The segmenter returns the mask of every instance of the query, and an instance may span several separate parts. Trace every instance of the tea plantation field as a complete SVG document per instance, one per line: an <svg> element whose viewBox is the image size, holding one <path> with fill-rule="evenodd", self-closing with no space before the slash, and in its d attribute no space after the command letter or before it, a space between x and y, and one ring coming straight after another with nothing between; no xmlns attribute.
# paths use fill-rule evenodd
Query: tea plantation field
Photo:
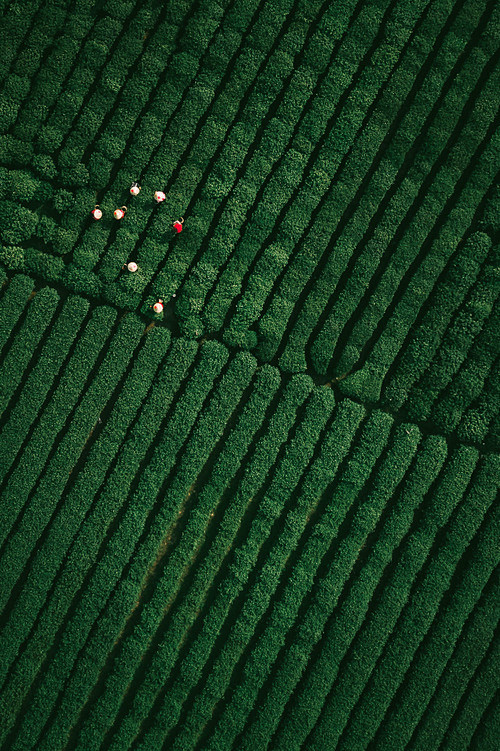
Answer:
<svg viewBox="0 0 500 751"><path fill-rule="evenodd" d="M0 751L497 751L500 734L499 688L500 282L500 4L486 0L0 0Z"/></svg>

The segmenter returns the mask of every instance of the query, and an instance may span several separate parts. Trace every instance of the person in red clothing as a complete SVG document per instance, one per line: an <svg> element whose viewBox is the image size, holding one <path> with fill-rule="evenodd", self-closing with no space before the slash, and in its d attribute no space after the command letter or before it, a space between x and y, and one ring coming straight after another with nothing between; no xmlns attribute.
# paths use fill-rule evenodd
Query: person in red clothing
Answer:
<svg viewBox="0 0 500 751"><path fill-rule="evenodd" d="M98 205L96 205L94 209L93 209L91 213L93 216L95 220L100 220L102 217L102 212Z"/></svg>
<svg viewBox="0 0 500 751"><path fill-rule="evenodd" d="M120 207L122 208L117 209L114 211L114 215L115 219L119 220L122 219L127 211L127 207L125 206Z"/></svg>
<svg viewBox="0 0 500 751"><path fill-rule="evenodd" d="M180 219L175 221L172 226L177 231L175 232L180 233L182 230L182 226L184 222L184 218L181 217Z"/></svg>

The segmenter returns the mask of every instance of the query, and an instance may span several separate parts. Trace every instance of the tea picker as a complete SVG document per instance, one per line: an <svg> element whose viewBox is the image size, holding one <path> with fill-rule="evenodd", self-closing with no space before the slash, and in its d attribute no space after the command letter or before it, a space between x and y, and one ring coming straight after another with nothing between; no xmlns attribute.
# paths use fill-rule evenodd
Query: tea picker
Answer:
<svg viewBox="0 0 500 751"><path fill-rule="evenodd" d="M100 209L98 204L97 203L94 209L93 209L91 213L93 216L95 220L100 220L102 217L102 210Z"/></svg>
<svg viewBox="0 0 500 751"><path fill-rule="evenodd" d="M133 182L131 186L129 191L131 195L136 196L138 195L141 189L141 187L138 182Z"/></svg>
<svg viewBox="0 0 500 751"><path fill-rule="evenodd" d="M181 232L183 228L182 226L184 222L184 218L182 216L180 219L175 221L172 226L177 231L175 232L179 233Z"/></svg>
<svg viewBox="0 0 500 751"><path fill-rule="evenodd" d="M117 209L114 211L114 215L115 219L120 220L124 217L126 212L127 212L127 207L125 206L120 207L122 208Z"/></svg>

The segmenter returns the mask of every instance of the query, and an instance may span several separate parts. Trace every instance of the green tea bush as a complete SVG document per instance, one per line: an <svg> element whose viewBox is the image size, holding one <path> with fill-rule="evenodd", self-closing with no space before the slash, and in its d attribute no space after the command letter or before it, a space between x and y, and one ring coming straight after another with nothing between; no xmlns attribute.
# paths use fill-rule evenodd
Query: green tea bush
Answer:
<svg viewBox="0 0 500 751"><path fill-rule="evenodd" d="M213 582L216 572L229 553L231 544L237 532L246 509L272 468L277 456L296 420L298 410L311 391L312 383L309 378L299 377L287 384L275 408L269 416L269 423L255 446L251 447L249 461L242 478L241 486L220 501L222 506L218 534L212 539L208 555L197 564L189 594L183 601L159 646L152 655L150 671L154 685L157 676L161 675L165 679L166 665L174 666L176 651L173 646L178 635L184 633L187 623L192 624L197 615L199 598L203 601ZM117 739L113 743L114 748L127 747L129 741L138 731L140 723L155 699L147 682L140 690L134 703L130 708L130 713L119 725Z"/></svg>
<svg viewBox="0 0 500 751"><path fill-rule="evenodd" d="M440 342L458 305L462 303L478 275L482 264L491 247L491 239L485 233L475 233L458 248L443 279L437 283L429 299L429 305L419 325L413 329L406 346L402 348L400 353L392 368L382 395L383 401L393 409L403 406L410 386L428 365Z"/></svg>
<svg viewBox="0 0 500 751"><path fill-rule="evenodd" d="M140 747L157 747L158 741L176 724L182 697L196 681L218 635L221 627L221 618L227 617L230 606L247 582L250 572L256 564L262 544L268 535L274 522L281 514L302 473L310 462L319 433L327 419L332 406L331 395L328 407L328 392L318 392L313 394L305 407L304 422L300 424L265 494L261 499L244 544L234 552L234 561L230 564L228 574L219 586L219 592L206 617L200 632L191 646L185 662L188 670L175 679L169 690L167 706L162 707L153 726L140 741ZM251 577L248 603L235 620L226 642L212 667L207 692L212 698L215 692L221 692L230 674L231 668L241 649L242 641L252 634L254 627L253 619L266 607L268 600L267 588L274 589L280 559L286 555L287 547L285 543L268 562L268 568L260 569L257 578ZM208 708L203 696L195 703L193 711L201 723Z"/></svg>
<svg viewBox="0 0 500 751"><path fill-rule="evenodd" d="M71 640L74 650L61 652L54 661L54 667L58 672L63 664L71 665L86 637L84 622L90 628L111 594L121 596L121 589L114 590L114 585L108 574L112 569L118 579L122 568L118 563L117 556L124 566L129 562L149 512L153 493L155 498L163 479L174 464L177 453L189 433L197 414L212 386L214 379L227 361L227 354L219 344L209 342L200 349L200 360L184 397L177 402L167 430L162 433L161 440L152 455L146 469L141 474L139 485L133 492L133 502L129 504L117 532L110 540L110 544L94 568L88 587L81 599L81 606L65 628L70 633L76 629L80 636ZM29 723L31 733L41 729L53 702L59 693L58 682L47 673L44 692L35 703L34 710L37 720ZM100 618L99 628L110 628L109 618ZM149 555L144 562L141 556L142 577L150 561ZM172 514L174 510L165 505L161 515ZM119 610L112 610L111 623L119 616ZM154 551L154 535L146 536ZM88 552L80 562L82 567L88 559ZM125 590L130 594L130 585L125 583ZM89 610L87 602L92 602L93 606ZM50 746L50 734L46 739ZM110 561L114 561L113 566L109 568ZM163 535L164 524L160 524ZM74 680L82 680L78 675ZM67 675L64 671L58 675ZM55 728L54 733L60 732Z"/></svg>
<svg viewBox="0 0 500 751"><path fill-rule="evenodd" d="M85 471L79 474L76 481L67 495L64 506L54 521L32 566L25 588L17 602L10 621L10 627L18 634L20 626L15 626L18 613L25 619L24 610L27 604L32 611L35 603L41 608L51 583L51 577L60 573L60 566L66 549L63 540L68 548L82 521L82 513L89 505L96 492L102 485L104 479L128 430L147 391L160 361L169 345L168 331L153 331L148 334L146 340L114 406L97 441L93 444ZM57 545L52 544L57 539Z"/></svg>
<svg viewBox="0 0 500 751"><path fill-rule="evenodd" d="M86 379L109 333L109 328L116 315L111 311L103 308L96 310L76 348L72 367L66 370L50 403L43 420L39 422L30 442L26 449L25 464L19 466L9 479L7 497L13 496L16 500L8 507L3 510L13 524L18 512L22 509L23 501L27 496L43 467L50 450L52 442L65 423L80 394ZM6 535L10 527L4 519L3 534ZM49 300L54 295L49 291Z"/></svg>
<svg viewBox="0 0 500 751"><path fill-rule="evenodd" d="M21 274L16 274L7 284L5 288L2 288L2 294L0 297L0 348L4 347L8 340L27 303L28 299L32 293L35 285L33 280L26 276Z"/></svg>
<svg viewBox="0 0 500 751"><path fill-rule="evenodd" d="M54 381L61 367L89 309L89 304L80 298L70 297L64 304L44 344L35 367L31 370L25 379L22 391L9 416L9 420L4 426L0 434L1 455L0 462L0 473L3 478L14 460Z"/></svg>
<svg viewBox="0 0 500 751"><path fill-rule="evenodd" d="M496 558L494 550L495 536L498 532L498 520L471 542L466 559L460 569L458 582L458 570L451 582L455 585L446 601L439 609L405 676L398 698L398 705L403 696L403 702L411 712L406 712L404 722L400 723L400 712L393 699L389 708L374 737L374 742L381 745L389 743L388 739L393 737L394 729L397 723L399 738L407 744L412 734L433 696L439 677L449 662L455 648L463 638L463 631L466 630L467 621L479 603L484 589L491 577L496 565ZM488 624L488 616L484 619Z"/></svg>
<svg viewBox="0 0 500 751"><path fill-rule="evenodd" d="M120 702L138 664L144 657L151 635L157 627L163 616L163 610L159 603L176 591L183 568L190 559L199 541L206 533L206 529L221 494L237 470L238 465L249 448L252 436L261 423L263 414L279 384L278 374L272 368L258 370L251 385L251 394L240 409L237 425L231 432L212 470L210 480L199 491L197 504L190 517L182 538L182 543L172 554L155 591L154 599L146 604L141 615L141 624L137 631L137 637L123 651L117 663L113 683L94 707L79 737L78 746L87 744L90 749L97 740L93 726L94 718L99 717L101 725L105 716L109 727L118 710Z"/></svg>
<svg viewBox="0 0 500 751"><path fill-rule="evenodd" d="M0 201L0 236L3 241L8 244L16 244L22 242L31 238L35 231L38 222L38 218L36 214L27 208L20 206L9 200Z"/></svg>
<svg viewBox="0 0 500 751"><path fill-rule="evenodd" d="M284 748L287 743L292 748L299 748L307 737L309 742L329 742L340 735L351 708L351 697L357 697L364 686L360 673L362 659L367 660L366 670L372 667L383 646L382 635L390 633L399 614L406 603L417 572L424 565L438 530L446 524L456 505L460 503L478 459L477 452L463 448L453 454L443 468L432 487L432 504L427 504L421 523L409 527L410 534L401 536L397 557L393 561L392 550L387 551L382 561L384 567L392 561L390 572L391 587L386 579L377 587L379 579L371 575L372 565L381 566L376 549L368 561L366 573L360 572L350 591L330 619L321 644L321 652L317 653L294 694L273 739L276 748ZM326 725L326 716L332 717L334 711L340 724ZM332 702L333 696L337 698L337 707ZM355 651L350 646L354 638Z"/></svg>
<svg viewBox="0 0 500 751"><path fill-rule="evenodd" d="M365 741L371 739L382 718L386 708L424 635L438 613L444 592L462 576L471 577L470 586L461 590L460 596L469 600L461 609L461 617L465 616L481 591L480 578L488 577L495 564L488 553L488 548L476 553L469 546L496 494L499 479L495 462L485 462L467 495L467 503L457 509L457 513L451 518L445 544L435 552L415 590L410 601L404 609L383 651L381 658L371 674L370 681L349 717L349 723L341 737L339 748L350 748L359 736ZM467 564L460 560L466 551L467 556L471 555L473 568L475 554L482 558L473 574ZM450 614L446 613L450 632L448 639L452 638L453 630ZM360 711L365 716L362 723L356 722ZM318 735L324 726L323 718L318 729ZM333 736L339 732L333 724L329 726L334 730ZM356 667L359 672L360 663L358 658ZM406 715L404 724L411 722ZM326 723L329 711L323 716ZM418 709L418 703L411 708ZM334 713L339 712L335 706Z"/></svg>
<svg viewBox="0 0 500 751"><path fill-rule="evenodd" d="M332 295L332 286L334 287L342 271L346 266L349 259L339 258L336 253L332 252L323 271L326 277L328 269L328 275L325 279L325 284L321 284L321 278L316 283L317 295L313 299L303 298L303 307L299 312L293 325L301 327L295 332L293 328L285 345L282 362L284 366L289 355L294 349L298 350L293 356L293 362L304 362L304 356L299 353L308 337L307 330L312 331L325 304ZM411 91L412 78L405 74L404 64L407 57L403 57L400 65L393 73L392 78L382 100L385 98L394 103L394 97L403 95L404 102L405 91ZM411 147L413 142L409 134L411 130L416 127L420 128L422 121L420 117L412 118L411 111L413 107L417 108L420 104L418 91L414 103L406 115L404 128L401 132L407 134L403 148L399 146L396 134L385 154L402 152L402 156ZM370 150L377 145L377 141L373 141L373 137L371 133L371 128L375 130L378 142L383 133L375 115L373 127L368 123L359 139L359 146L365 141L369 146ZM330 319L333 325L339 330L341 326L341 317L344 313L344 306L347 301L348 297L344 295L338 298L338 306L332 314ZM350 194L354 196L356 192L356 186L359 179L359 168L354 164L352 176L348 173L345 178ZM439 27L432 19L433 7L429 14L429 18L423 21L424 27L433 35L438 32ZM364 284L362 279L352 279L351 287L358 296L364 292ZM371 269L376 268L373 264L377 261L380 251L371 250L366 255L367 260L372 262ZM358 219L350 228L350 235L355 228L359 238L363 236L363 226ZM338 204L342 197L343 180L340 185L336 182L335 189L336 199L335 203ZM386 167L387 188L394 183L395 173ZM410 46L407 54L409 66L415 65L415 50ZM330 346L337 340L333 337L331 329L323 334L324 342L328 341ZM374 245L381 242L385 244L388 237L387 232L380 233L379 237L375 236ZM440 78L445 81L446 75L446 68L442 70L438 65ZM404 190L410 196L413 189L412 185L404 184ZM442 53L437 47L436 52L442 57L445 53L447 36L444 41L445 49ZM399 81L405 85L394 89L392 85ZM377 200L374 195L370 206L377 207ZM375 163L382 168L384 164L383 160L378 159ZM452 57L446 59L446 67L452 63ZM392 216L401 215L401 206ZM314 287L309 283L306 289L311 289L312 295ZM344 363L338 367L341 375L343 371ZM447 123L450 117L443 113L443 117ZM318 354L322 346L318 340L317 348ZM362 205L361 201L355 210L359 212ZM434 92L434 97L438 97L439 89ZM306 314L309 318L310 324L306 323ZM470 86L470 82L466 81L465 85ZM381 192L379 201L384 196ZM311 242L311 246L313 249L315 243ZM464 18L467 13L464 9ZM334 250L333 244L330 251ZM426 109L430 105L426 103ZM415 135L419 132L417 128ZM306 243L308 238L304 238ZM352 241L348 244L352 246ZM321 292L322 297L318 296ZM474 11L478 13L479 9ZM368 213L367 221L370 215Z"/></svg>
<svg viewBox="0 0 500 751"><path fill-rule="evenodd" d="M0 745L4 751L206 749L446 748L496 749L496 576L499 415L497 39L499 12L493 1L351 0L340 5L319 0L116 1L2 1L0 116L0 563L1 574ZM124 221L114 221L113 210L126 204ZM128 193L133 180L143 187L137 197ZM179 235L171 224L182 216L186 221ZM152 193L162 189L167 200L157 205ZM90 214L97 203L103 211L101 222ZM159 315L151 307L159 298L166 306Z"/></svg>
<svg viewBox="0 0 500 751"><path fill-rule="evenodd" d="M496 615L497 606L493 603L498 592L494 580L487 584L479 601L470 615L454 648L453 652L445 667L427 707L414 730L407 747L413 751L422 743L431 742L432 738L442 739L459 705L463 685L471 682L476 671L494 644L494 630L497 622ZM475 565L480 565L480 555L474 558ZM485 748L493 747L485 744Z"/></svg>
<svg viewBox="0 0 500 751"><path fill-rule="evenodd" d="M35 295L29 305L23 322L20 329L3 359L0 370L1 395L0 400L0 413L4 412L10 399L18 386L31 359L34 351L54 316L60 298L55 291L48 287L44 287Z"/></svg>
<svg viewBox="0 0 500 751"><path fill-rule="evenodd" d="M489 264L487 258L468 296L457 311L448 329L441 339L435 358L431 362L419 381L410 392L408 398L408 413L418 419L429 419L433 404L450 382L452 388L455 381L455 375L463 363L477 336L478 344L476 349L477 355L481 356L480 338L483 327L488 331L488 318L491 314L500 290L498 275L495 267ZM491 338L487 335L486 354L487 361L491 361ZM492 319L490 331L494 330L495 326ZM474 357L470 363L473 366Z"/></svg>

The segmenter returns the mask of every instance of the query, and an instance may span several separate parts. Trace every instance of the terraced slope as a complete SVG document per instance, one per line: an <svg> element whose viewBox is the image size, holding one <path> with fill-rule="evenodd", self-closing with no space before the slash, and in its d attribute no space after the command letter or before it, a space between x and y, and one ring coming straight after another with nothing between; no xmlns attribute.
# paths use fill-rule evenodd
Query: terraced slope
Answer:
<svg viewBox="0 0 500 751"><path fill-rule="evenodd" d="M495 751L498 735L499 352L499 6L486 0L366 0L339 2L312 0L102 0L3 0L0 112L0 751L236 751L261 749ZM128 212L117 222L112 211L124 204ZM133 180L143 187L137 197L128 192ZM167 200L157 205L153 191L164 190ZM186 220L179 235L171 226L181 216ZM99 222L90 213L97 203L104 213Z"/></svg>

